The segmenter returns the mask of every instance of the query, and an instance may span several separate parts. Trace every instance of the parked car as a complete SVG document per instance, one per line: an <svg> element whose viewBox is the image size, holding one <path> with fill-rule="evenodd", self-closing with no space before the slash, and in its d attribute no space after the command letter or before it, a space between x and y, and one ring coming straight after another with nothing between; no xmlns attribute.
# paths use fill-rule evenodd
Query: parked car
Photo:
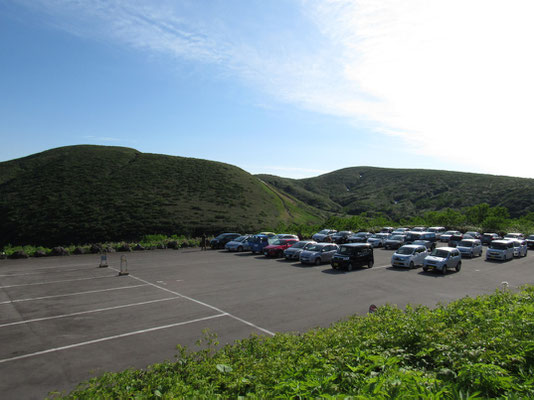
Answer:
<svg viewBox="0 0 534 400"><path fill-rule="evenodd" d="M402 246L405 242L405 237L407 236L400 234L392 234L386 241L384 247L386 249L397 249Z"/></svg>
<svg viewBox="0 0 534 400"><path fill-rule="evenodd" d="M507 233L504 237L504 239L524 239L524 235L521 233Z"/></svg>
<svg viewBox="0 0 534 400"><path fill-rule="evenodd" d="M228 242L233 240L242 235L238 233L222 233L210 241L210 247L213 249L223 249Z"/></svg>
<svg viewBox="0 0 534 400"><path fill-rule="evenodd" d="M378 233L373 235L367 239L367 243L371 244L372 247L383 247L387 239L389 238L390 234L388 233Z"/></svg>
<svg viewBox="0 0 534 400"><path fill-rule="evenodd" d="M392 255L391 262L392 267L404 267L412 269L419 265L423 265L424 259L429 253L427 247L423 245L408 244L401 247Z"/></svg>
<svg viewBox="0 0 534 400"><path fill-rule="evenodd" d="M299 239L298 235L292 234L286 234L282 233L281 234L277 234L271 238L274 239L294 239L299 240Z"/></svg>
<svg viewBox="0 0 534 400"><path fill-rule="evenodd" d="M409 231L410 230L409 228L401 227L400 228L396 228L392 233L393 234L403 234Z"/></svg>
<svg viewBox="0 0 534 400"><path fill-rule="evenodd" d="M479 239L469 238L465 238L458 242L456 247L460 252L461 256L466 256L472 258L476 256L481 256L483 252L481 241Z"/></svg>
<svg viewBox="0 0 534 400"><path fill-rule="evenodd" d="M367 243L347 243L339 246L339 249L332 258L331 265L333 269L345 269L348 271L352 271L354 267L365 266L371 269L374 264L374 257L373 248Z"/></svg>
<svg viewBox="0 0 534 400"><path fill-rule="evenodd" d="M433 242L436 242L436 236L434 232L418 232L410 231L406 233L405 242L407 244L409 244L416 240L425 240Z"/></svg>
<svg viewBox="0 0 534 400"><path fill-rule="evenodd" d="M312 264L319 265L325 262L330 262L332 258L339 248L337 244L329 243L315 243L310 246L305 250L301 252L299 258L301 263L306 264Z"/></svg>
<svg viewBox="0 0 534 400"><path fill-rule="evenodd" d="M436 244L437 243L426 240L416 240L411 243L411 244L416 245L422 245L426 247L429 251L432 251L435 247L436 249Z"/></svg>
<svg viewBox="0 0 534 400"><path fill-rule="evenodd" d="M426 227L418 226L419 227L414 227L409 231L416 232L423 232L427 231L427 228Z"/></svg>
<svg viewBox="0 0 534 400"><path fill-rule="evenodd" d="M449 230L441 234L440 239L441 242L448 242L451 236L461 234L461 232L453 230Z"/></svg>
<svg viewBox="0 0 534 400"><path fill-rule="evenodd" d="M250 249L250 245L248 241L248 239L252 236L250 235L244 235L238 237L231 241L226 243L225 248L229 251L238 251L236 252L249 251Z"/></svg>
<svg viewBox="0 0 534 400"><path fill-rule="evenodd" d="M248 240L250 246L250 250L251 250L253 254L259 253L263 253L263 249L270 244L269 240L270 240L269 236L262 234L258 234L253 236Z"/></svg>
<svg viewBox="0 0 534 400"><path fill-rule="evenodd" d="M391 233L395 230L394 229L393 227L383 227L382 229L381 227L380 233Z"/></svg>
<svg viewBox="0 0 534 400"><path fill-rule="evenodd" d="M449 247L440 247L434 249L429 255L425 257L423 265L423 269L425 272L431 270L439 270L442 274L446 274L447 270L453 268L458 272L460 271L462 264L461 255L458 249Z"/></svg>
<svg viewBox="0 0 534 400"><path fill-rule="evenodd" d="M356 233L355 233L348 238L348 242L351 243L366 243L369 238L373 236L373 234L369 232L365 232L361 231Z"/></svg>
<svg viewBox="0 0 534 400"><path fill-rule="evenodd" d="M451 236L448 240L448 247L456 247L459 242L464 239L464 235L460 233L461 234L455 234Z"/></svg>
<svg viewBox="0 0 534 400"><path fill-rule="evenodd" d="M324 229L312 235L312 240L313 240L317 242L332 242L332 235L333 235L338 232L336 231L338 230L328 229Z"/></svg>
<svg viewBox="0 0 534 400"><path fill-rule="evenodd" d="M440 240L442 234L446 232L446 228L444 227L437 226L433 227L429 227L427 231L432 232L436 234L436 238L439 240Z"/></svg>
<svg viewBox="0 0 534 400"><path fill-rule="evenodd" d="M528 247L530 248L534 248L534 235L529 235L531 236L528 236L526 240L527 242Z"/></svg>
<svg viewBox="0 0 534 400"><path fill-rule="evenodd" d="M464 238L466 239L470 238L477 239L481 239L481 235L482 236L479 232L473 231L468 231L464 233Z"/></svg>
<svg viewBox="0 0 534 400"><path fill-rule="evenodd" d="M514 249L513 242L509 240L494 240L488 245L488 249L486 251L486 260L501 260L505 261L514 258Z"/></svg>
<svg viewBox="0 0 534 400"><path fill-rule="evenodd" d="M494 240L501 240L502 238L501 236L496 233L483 233L481 239L482 244L484 245L488 245Z"/></svg>
<svg viewBox="0 0 534 400"><path fill-rule="evenodd" d="M263 247L263 254L267 257L282 257L284 250L290 247L294 244L298 242L298 239L289 238L291 239L273 239L268 246Z"/></svg>
<svg viewBox="0 0 534 400"><path fill-rule="evenodd" d="M332 241L337 244L341 244L346 243L348 242L348 238L353 235L353 232L351 231L339 231L332 235Z"/></svg>
<svg viewBox="0 0 534 400"><path fill-rule="evenodd" d="M284 257L288 260L299 260L300 254L301 252L311 246L311 245L317 243L314 241L299 241L292 246L284 250Z"/></svg>
<svg viewBox="0 0 534 400"><path fill-rule="evenodd" d="M277 233L271 232L259 232L258 235L264 235L270 238L271 238L277 235L275 234Z"/></svg>
<svg viewBox="0 0 534 400"><path fill-rule="evenodd" d="M514 257L518 257L518 258L526 256L528 251L528 247L527 243L525 239L509 239L513 242L514 250Z"/></svg>

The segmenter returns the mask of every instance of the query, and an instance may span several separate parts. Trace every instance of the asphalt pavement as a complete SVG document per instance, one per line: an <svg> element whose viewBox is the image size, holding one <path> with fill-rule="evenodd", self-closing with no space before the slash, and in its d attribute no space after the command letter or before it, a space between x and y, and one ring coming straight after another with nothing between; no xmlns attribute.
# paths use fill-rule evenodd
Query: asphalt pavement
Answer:
<svg viewBox="0 0 534 400"><path fill-rule="evenodd" d="M153 363L176 359L176 345L180 344L194 350L205 329L215 333L222 345L254 334L270 336L279 332L302 332L315 327L325 327L352 314L366 315L371 305L394 304L404 308L408 303L433 306L463 297L491 293L505 283L510 290L534 282L534 266L532 252L526 257L505 262L486 262L483 257L463 260L462 271L445 274L390 267L391 250L375 249L375 267L356 269L350 272L332 270L328 264L313 266L246 253L230 253L223 251L190 249L186 250L162 250L108 254L108 268L99 268L100 255L85 255L0 261L0 391L3 399L42 399L51 391L69 392L80 382L108 371L118 371L128 368L144 368ZM119 276L121 255L126 257L128 274Z"/></svg>

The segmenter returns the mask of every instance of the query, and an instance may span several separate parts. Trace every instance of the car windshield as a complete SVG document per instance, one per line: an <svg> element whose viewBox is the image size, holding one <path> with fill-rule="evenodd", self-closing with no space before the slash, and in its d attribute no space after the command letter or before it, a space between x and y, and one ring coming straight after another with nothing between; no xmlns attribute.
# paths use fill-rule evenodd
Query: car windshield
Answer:
<svg viewBox="0 0 534 400"><path fill-rule="evenodd" d="M397 250L397 252L398 254L407 255L413 254L415 250L415 248L403 247Z"/></svg>
<svg viewBox="0 0 534 400"><path fill-rule="evenodd" d="M275 239L270 242L270 245L279 245L284 244L285 240Z"/></svg>
<svg viewBox="0 0 534 400"><path fill-rule="evenodd" d="M395 235L391 237L390 238L389 240L399 241L403 240L403 236L399 235Z"/></svg>
<svg viewBox="0 0 534 400"><path fill-rule="evenodd" d="M437 248L431 252L431 256L433 256L441 258L447 258L447 257L449 253L448 251Z"/></svg>
<svg viewBox="0 0 534 400"><path fill-rule="evenodd" d="M459 248L460 247L473 247L473 245L474 243L470 241L463 240L458 243Z"/></svg>
<svg viewBox="0 0 534 400"><path fill-rule="evenodd" d="M312 244L312 245L306 248L306 250L311 251L321 251L321 249L325 246L323 246L316 244Z"/></svg>
<svg viewBox="0 0 534 400"><path fill-rule="evenodd" d="M349 255L357 255L360 253L361 249L356 247L346 246L342 246L344 245L340 246L339 252L340 254Z"/></svg>
<svg viewBox="0 0 534 400"><path fill-rule="evenodd" d="M305 248L308 243L309 245L309 243L301 241L296 243L291 247L296 248Z"/></svg>
<svg viewBox="0 0 534 400"><path fill-rule="evenodd" d="M448 231L443 234L445 235L452 235L458 233L455 231Z"/></svg>
<svg viewBox="0 0 534 400"><path fill-rule="evenodd" d="M232 240L238 242L242 242L246 240L247 238L247 236L240 236Z"/></svg>
<svg viewBox="0 0 534 400"><path fill-rule="evenodd" d="M534 235L531 235L529 236L528 237L529 240L534 240Z"/></svg>
<svg viewBox="0 0 534 400"><path fill-rule="evenodd" d="M330 233L330 230L328 229L324 229L320 231L317 233L320 234L326 235Z"/></svg>
<svg viewBox="0 0 534 400"><path fill-rule="evenodd" d="M504 250L508 247L506 243L492 242L489 246L489 248L497 250Z"/></svg>

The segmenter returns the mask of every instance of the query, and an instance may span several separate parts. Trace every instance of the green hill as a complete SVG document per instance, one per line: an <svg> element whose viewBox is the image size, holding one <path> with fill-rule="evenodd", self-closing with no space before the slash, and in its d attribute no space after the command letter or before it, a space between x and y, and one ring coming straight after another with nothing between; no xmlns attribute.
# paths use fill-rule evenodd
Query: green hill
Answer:
<svg viewBox="0 0 534 400"><path fill-rule="evenodd" d="M237 167L222 163L196 159L143 153L129 148L83 145L57 148L23 158L0 163L0 219L2 223L0 244L29 244L50 245L125 240L134 240L144 235L153 233L198 235L202 232L215 233L226 230L246 232L275 227L280 222L319 222L321 213L283 193Z"/></svg>
<svg viewBox="0 0 534 400"><path fill-rule="evenodd" d="M486 203L493 207L504 206L509 210L512 217L518 217L534 210L534 179L467 173L431 170L401 169L392 169L368 167L354 167L339 170L313 178L296 180L267 175L257 175L260 179L310 205L325 210L355 215L364 212L381 212L395 219L404 218L446 208L458 209L482 203Z"/></svg>

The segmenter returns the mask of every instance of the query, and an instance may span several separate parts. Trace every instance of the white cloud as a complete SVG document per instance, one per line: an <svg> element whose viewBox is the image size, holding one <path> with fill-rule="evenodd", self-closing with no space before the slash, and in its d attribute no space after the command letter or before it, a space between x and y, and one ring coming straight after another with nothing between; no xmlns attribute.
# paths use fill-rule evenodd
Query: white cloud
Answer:
<svg viewBox="0 0 534 400"><path fill-rule="evenodd" d="M300 7L300 20L275 23L276 17L265 22L260 11L249 15L258 21L239 20L231 11L225 14L212 9L215 3L194 2L109 0L78 1L54 0L21 0L32 7L39 7L54 16L58 25L76 34L112 38L133 47L182 59L218 64L225 70L278 99L309 110L348 118L375 128L377 133L402 137L414 153L424 154L484 172L534 177L534 173L529 170L531 149L534 144L534 124L531 107L534 90L534 56L530 48L534 30L531 18L534 13L534 4L529 0L299 0L291 5ZM253 7L243 0L242 8Z"/></svg>

